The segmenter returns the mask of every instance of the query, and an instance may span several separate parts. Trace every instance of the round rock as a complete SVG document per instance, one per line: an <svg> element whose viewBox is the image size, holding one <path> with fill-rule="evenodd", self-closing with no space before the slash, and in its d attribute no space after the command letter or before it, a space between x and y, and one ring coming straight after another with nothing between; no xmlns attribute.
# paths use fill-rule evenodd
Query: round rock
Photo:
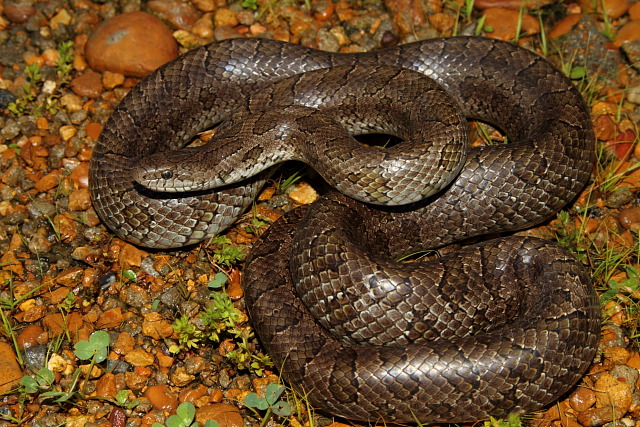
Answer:
<svg viewBox="0 0 640 427"><path fill-rule="evenodd" d="M90 65L94 70L115 72L134 77L143 77L170 60L178 56L178 46L170 31L163 22L151 14L143 12L129 12L114 17L106 21L96 30L88 41L85 48L85 55Z"/></svg>

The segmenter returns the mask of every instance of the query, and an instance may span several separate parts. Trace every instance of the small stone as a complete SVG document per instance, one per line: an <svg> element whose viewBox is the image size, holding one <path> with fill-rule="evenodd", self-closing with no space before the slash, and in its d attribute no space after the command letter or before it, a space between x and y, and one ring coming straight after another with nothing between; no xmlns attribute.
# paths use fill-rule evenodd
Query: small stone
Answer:
<svg viewBox="0 0 640 427"><path fill-rule="evenodd" d="M483 10L489 8L496 7L515 10L519 11L523 7L527 10L536 10L542 7L550 4L554 2L554 0L527 0L523 1L517 0L476 0L473 6L478 9Z"/></svg>
<svg viewBox="0 0 640 427"><path fill-rule="evenodd" d="M640 370L640 355L638 352L634 352L631 357L627 360L626 364L631 367L635 369Z"/></svg>
<svg viewBox="0 0 640 427"><path fill-rule="evenodd" d="M628 11L629 17L632 21L640 19L640 2L635 2L633 3L632 3Z"/></svg>
<svg viewBox="0 0 640 427"><path fill-rule="evenodd" d="M169 322L161 317L163 316L159 313L154 311L147 314L144 318L142 327L142 331L143 335L148 336L154 339L158 340L170 337L174 332L170 322Z"/></svg>
<svg viewBox="0 0 640 427"><path fill-rule="evenodd" d="M596 2L589 0L579 0L578 3L582 9L583 13L588 14L596 12L602 15L602 5L604 5L607 16L611 19L617 19L626 13L630 5L626 0L603 0Z"/></svg>
<svg viewBox="0 0 640 427"><path fill-rule="evenodd" d="M201 39L211 39L214 33L213 22L211 14L206 14L195 23L191 28L191 32ZM253 18L253 13L249 15Z"/></svg>
<svg viewBox="0 0 640 427"><path fill-rule="evenodd" d="M618 215L618 220L623 227L628 230L635 224L640 223L640 207L636 206L631 208L621 209Z"/></svg>
<svg viewBox="0 0 640 427"><path fill-rule="evenodd" d="M73 79L70 84L71 88L76 95L81 96L85 96L89 98L95 98L99 97L103 90L103 88L100 76L92 70L86 70L86 71Z"/></svg>
<svg viewBox="0 0 640 427"><path fill-rule="evenodd" d="M618 47L622 46L625 43L640 39L640 19L635 21L631 21L622 26L617 32L616 39L613 44Z"/></svg>
<svg viewBox="0 0 640 427"><path fill-rule="evenodd" d="M197 376L190 374L186 372L184 366L178 366L173 372L170 378L172 383L179 387L184 387L191 383Z"/></svg>
<svg viewBox="0 0 640 427"><path fill-rule="evenodd" d="M76 286L80 284L83 276L83 269L79 267L69 267L61 272L57 275L55 281L59 284L68 288Z"/></svg>
<svg viewBox="0 0 640 427"><path fill-rule="evenodd" d="M146 3L151 11L155 12L163 19L164 19L170 23L175 27L182 30L188 30L193 26L200 16L199 12L189 2L185 2L181 0L152 0Z"/></svg>
<svg viewBox="0 0 640 427"><path fill-rule="evenodd" d="M136 372L125 372L125 383L128 389L133 390L131 391L137 390L141 390L147 384L148 378Z"/></svg>
<svg viewBox="0 0 640 427"><path fill-rule="evenodd" d="M104 87L108 90L112 90L114 88L123 84L125 79L124 75L120 73L116 73L108 71L104 71L102 78L102 83Z"/></svg>
<svg viewBox="0 0 640 427"><path fill-rule="evenodd" d="M78 96L69 92L68 94L64 95L60 99L60 103L63 108L67 111L72 113L78 111L82 109L82 99Z"/></svg>
<svg viewBox="0 0 640 427"><path fill-rule="evenodd" d="M521 32L527 35L540 33L540 25L538 20L527 14L522 15L516 10L501 8L489 8L484 11L484 16L486 17L485 26L492 28L491 37L501 40L508 41L515 39L519 19L521 19Z"/></svg>
<svg viewBox="0 0 640 427"><path fill-rule="evenodd" d="M203 12L212 12L216 7L215 1L213 0L192 0L191 3L193 3L195 7L199 10Z"/></svg>
<svg viewBox="0 0 640 427"><path fill-rule="evenodd" d="M317 192L308 183L302 182L293 187L287 196L296 203L303 205L312 203L316 201L319 197Z"/></svg>
<svg viewBox="0 0 640 427"><path fill-rule="evenodd" d="M616 406L609 405L608 407L594 408L589 409L578 414L577 420L582 426L589 427L598 427L617 419L621 418L624 414L622 410Z"/></svg>
<svg viewBox="0 0 640 427"><path fill-rule="evenodd" d="M117 392L117 389L115 381L115 375L111 373L106 373L96 382L96 395L102 397L109 399L114 399Z"/></svg>
<svg viewBox="0 0 640 427"><path fill-rule="evenodd" d="M88 188L88 178L89 162L82 162L77 166L73 169L70 176L76 188Z"/></svg>
<svg viewBox="0 0 640 427"><path fill-rule="evenodd" d="M134 366L148 366L153 364L155 360L153 355L140 348L136 348L124 356L125 361L129 363Z"/></svg>
<svg viewBox="0 0 640 427"><path fill-rule="evenodd" d="M59 25L64 25L68 26L71 22L72 17L66 9L61 9L50 21L49 23L52 29L56 30L61 26Z"/></svg>
<svg viewBox="0 0 640 427"><path fill-rule="evenodd" d="M584 387L577 387L575 391L570 395L569 400L570 406L578 413L582 412L588 409L594 405L596 401L596 396L594 391L588 388Z"/></svg>
<svg viewBox="0 0 640 427"><path fill-rule="evenodd" d="M61 174L60 170L55 170L40 179L35 183L35 189L39 192L45 192L57 186L62 178L62 174Z"/></svg>
<svg viewBox="0 0 640 427"><path fill-rule="evenodd" d="M238 25L238 21L233 11L227 8L220 8L215 11L214 16L214 27L220 27L225 26L234 27Z"/></svg>
<svg viewBox="0 0 640 427"><path fill-rule="evenodd" d="M43 344L43 335L45 335L44 340L46 343L46 335L44 331L40 325L35 324L26 326L18 335L16 339L17 343L19 349L22 350L33 347L40 344Z"/></svg>
<svg viewBox="0 0 640 427"><path fill-rule="evenodd" d="M615 378L611 374L604 372L599 377L594 386L596 393L596 407L601 408L606 407L610 409L614 405L621 410L622 413L626 413L632 402L632 394L630 385Z"/></svg>
<svg viewBox="0 0 640 427"><path fill-rule="evenodd" d="M613 346L611 347L607 347L603 349L605 360L613 365L620 364L625 364L630 357L631 357L631 353L627 349L622 347Z"/></svg>
<svg viewBox="0 0 640 427"><path fill-rule="evenodd" d="M99 123L95 122L90 122L85 126L85 130L88 137L94 141L97 141L100 134L103 128L103 125Z"/></svg>
<svg viewBox="0 0 640 427"><path fill-rule="evenodd" d="M448 13L441 12L433 14L428 17L429 22L435 29L441 33L447 33L452 30L455 24L456 18Z"/></svg>
<svg viewBox="0 0 640 427"><path fill-rule="evenodd" d="M67 125L60 127L59 131L61 139L65 142L67 142L77 134L77 128L74 126L70 125Z"/></svg>
<svg viewBox="0 0 640 427"><path fill-rule="evenodd" d="M7 343L0 342L0 393L7 394L13 388L19 385L20 380L23 375L17 360L13 347Z"/></svg>
<svg viewBox="0 0 640 427"><path fill-rule="evenodd" d="M29 1L24 1L18 0L16 1L7 1L4 5L4 15L9 21L13 23L20 24L26 22L30 17L35 15L36 10Z"/></svg>
<svg viewBox="0 0 640 427"><path fill-rule="evenodd" d="M135 345L135 341L133 337L129 333L125 332L121 332L118 336L117 340L113 345L112 350L117 354L122 355L126 354L130 352L134 349Z"/></svg>
<svg viewBox="0 0 640 427"><path fill-rule="evenodd" d="M116 16L105 22L92 34L85 47L85 53L87 60L92 68L99 71L110 71L134 77L143 77L178 55L178 46L169 29L159 19L152 15L144 12L130 12Z"/></svg>
<svg viewBox="0 0 640 427"><path fill-rule="evenodd" d="M74 336L76 331L80 330L83 325L83 317L78 313L72 312L68 315L63 317L61 313L50 314L43 318L42 324L53 336L57 336L66 331L70 332Z"/></svg>
<svg viewBox="0 0 640 427"><path fill-rule="evenodd" d="M122 307L115 307L115 308L105 311L98 319L96 323L96 329L111 329L116 328L123 322L125 318L122 312Z"/></svg>
<svg viewBox="0 0 640 427"><path fill-rule="evenodd" d="M200 425L204 425L208 420L214 420L218 422L221 427L241 427L245 424L238 408L235 406L223 403L218 403L216 404L207 405L197 409L196 414L196 420Z"/></svg>
<svg viewBox="0 0 640 427"><path fill-rule="evenodd" d="M639 376L638 370L627 365L615 365L609 372L614 378L621 382L628 384L632 393L634 393Z"/></svg>
<svg viewBox="0 0 640 427"><path fill-rule="evenodd" d="M68 209L72 211L83 211L88 210L91 206L91 202L89 190L86 188L82 188L74 191L69 195L69 202Z"/></svg>
<svg viewBox="0 0 640 427"><path fill-rule="evenodd" d="M164 385L153 385L148 387L145 393L145 397L147 397L153 406L154 408L171 413L175 412L179 402L175 395Z"/></svg>

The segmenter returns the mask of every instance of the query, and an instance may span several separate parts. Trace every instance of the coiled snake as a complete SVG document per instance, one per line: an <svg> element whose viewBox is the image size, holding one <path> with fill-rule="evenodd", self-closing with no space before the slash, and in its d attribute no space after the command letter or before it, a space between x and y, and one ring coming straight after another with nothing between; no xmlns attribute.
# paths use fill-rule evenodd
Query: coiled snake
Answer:
<svg viewBox="0 0 640 427"><path fill-rule="evenodd" d="M241 39L224 41L194 50L149 75L127 95L108 120L93 154L89 179L93 203L102 220L122 238L144 246L168 248L196 243L228 227L248 206L267 176L257 170L271 163L264 151L274 145L287 152L280 139L304 140L317 128L338 144L319 145L321 149L295 148L280 156L322 163L323 153L333 153L322 176L355 198L386 206L364 205L336 192L308 208L295 210L274 224L254 247L244 273L245 300L258 335L287 381L309 393L310 402L333 414L360 420L459 422L540 409L570 389L584 373L595 353L600 323L598 302L582 265L562 249L534 238L509 237L469 247L426 263L399 264L393 260L420 249L435 248L470 237L520 229L546 220L577 195L588 179L594 159L594 136L584 101L568 80L544 59L524 49L503 42L473 37L428 40L370 53L334 54L269 40ZM352 132L384 131L419 140L436 129L441 158L429 151L423 163L444 166L444 172L427 172L412 163L405 143L375 152L384 154L368 163L374 166L388 162L387 168L360 175L355 161L374 154L349 145L349 136L332 128L336 122L352 127ZM466 131L453 130L467 117L493 123L508 135L512 143L470 149L466 156L452 144L466 146ZM244 144L163 153L186 145L196 133L228 117L215 136L225 142L239 134L250 139ZM395 100L403 91L446 93L453 101ZM342 96L334 106L328 93L362 81L362 93ZM244 176L231 176L245 159L260 164ZM414 70L438 82L423 86ZM384 82L367 90L369 77ZM273 113L269 108L285 103L283 113ZM378 97L384 104L375 109L368 102ZM412 127L416 117L428 125ZM400 178L389 176L392 169L400 170ZM359 121L361 113L375 123ZM423 107L418 114L408 110Z"/></svg>

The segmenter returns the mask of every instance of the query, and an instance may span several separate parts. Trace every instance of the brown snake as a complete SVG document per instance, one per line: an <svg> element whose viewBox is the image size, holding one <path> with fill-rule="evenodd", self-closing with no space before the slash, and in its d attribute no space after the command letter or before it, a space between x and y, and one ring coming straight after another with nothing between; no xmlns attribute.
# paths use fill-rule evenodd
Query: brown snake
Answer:
<svg viewBox="0 0 640 427"><path fill-rule="evenodd" d="M481 38L433 39L365 54L333 54L270 40L234 39L196 49L157 70L135 87L112 114L94 150L90 173L90 188L95 209L108 226L123 238L141 245L166 248L196 243L226 228L248 207L266 175L213 191L198 183L185 194L157 192L139 184L149 171L170 182L191 157L196 176L211 163L208 157L153 154L183 147L198 132L226 118L237 109L252 111L233 116L225 129L243 129L251 138L277 130L289 135L289 125L276 124L274 116L246 104L263 86L269 99L283 79L297 101L295 126L312 117L311 126L301 127L303 133L330 120L306 109L317 105L316 86L296 85L301 73L336 67L338 74L326 73L329 89L348 85L351 69L398 67L412 69L433 78L460 107L462 116L493 123L508 135L512 143L470 149L457 177L440 193L409 205L392 207L364 205L336 192L308 208L294 210L273 225L254 247L245 270L245 299L258 336L286 379L309 394L311 403L331 413L353 419L394 421L459 422L540 409L568 391L584 373L595 354L600 323L599 303L583 266L562 249L537 239L516 237L493 240L423 263L399 264L393 260L419 249L435 248L475 236L516 230L545 221L577 195L589 178L594 158L594 136L585 102L567 79L543 58L507 43ZM250 150L228 149L222 157L261 158L262 146ZM345 175L367 187L370 180L342 167L326 175ZM421 130L387 127L405 137ZM255 121L249 128L242 127L239 118ZM170 159L170 169L153 169ZM357 115L347 111L340 124ZM403 174L423 176L412 167Z"/></svg>

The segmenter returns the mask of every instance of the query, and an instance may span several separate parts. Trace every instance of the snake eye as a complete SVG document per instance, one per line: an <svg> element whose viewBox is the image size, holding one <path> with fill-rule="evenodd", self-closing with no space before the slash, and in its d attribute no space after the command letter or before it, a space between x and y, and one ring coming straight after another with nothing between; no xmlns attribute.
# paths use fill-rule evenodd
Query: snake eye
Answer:
<svg viewBox="0 0 640 427"><path fill-rule="evenodd" d="M164 171L161 173L161 177L166 180L172 178L173 174L171 171Z"/></svg>

